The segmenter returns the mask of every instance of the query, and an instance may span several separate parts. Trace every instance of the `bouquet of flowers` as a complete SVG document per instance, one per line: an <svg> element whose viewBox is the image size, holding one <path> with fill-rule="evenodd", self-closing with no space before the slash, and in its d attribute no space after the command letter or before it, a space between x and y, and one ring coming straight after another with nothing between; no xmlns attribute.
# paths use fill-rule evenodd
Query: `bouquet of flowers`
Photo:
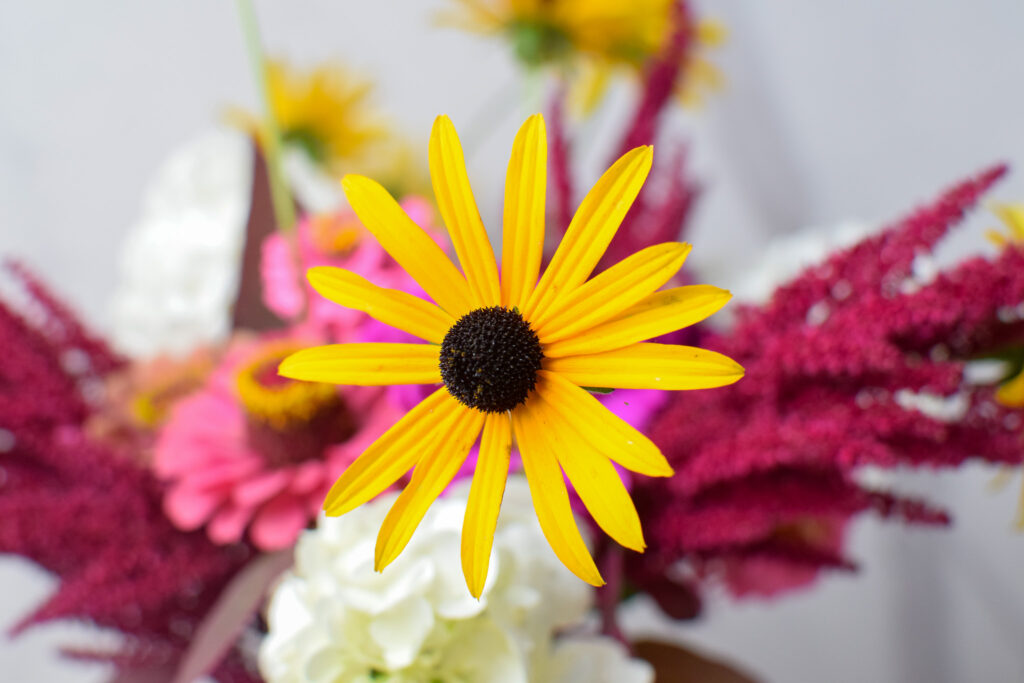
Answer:
<svg viewBox="0 0 1024 683"><path fill-rule="evenodd" d="M0 312L0 551L27 557L59 578L58 591L14 629L64 618L83 621L116 634L115 648L68 648L67 655L112 662L119 680L316 681L615 681L754 679L736 669L666 644L628 641L616 621L622 601L646 593L674 620L697 617L706 590L723 585L736 596L773 595L810 584L825 571L856 569L845 542L850 521L864 513L917 524L948 525L950 516L936 503L880 487L866 472L909 466L956 467L972 458L1015 467L1022 461L1024 214L1013 206L998 210L1011 229L995 258L978 257L939 269L931 255L939 242L1008 170L998 165L954 185L931 202L766 289L762 303L737 306L726 323L707 323L731 298L684 264L692 246L681 241L701 189L688 170L685 143L663 126L667 111L722 87L722 77L704 55L724 34L681 0L618 2L453 2L444 21L507 41L521 65L546 83L546 111L529 117L510 143L498 260L479 215L456 126L444 115L434 121L423 166L372 107L369 85L338 66L324 65L305 72L262 56L251 8L239 3L264 105L262 113L228 112L238 131L203 140L168 163L126 248L112 343L92 331L21 263L7 262ZM586 193L571 168L583 121L615 78L633 78L633 112L614 144L617 155Z"/></svg>

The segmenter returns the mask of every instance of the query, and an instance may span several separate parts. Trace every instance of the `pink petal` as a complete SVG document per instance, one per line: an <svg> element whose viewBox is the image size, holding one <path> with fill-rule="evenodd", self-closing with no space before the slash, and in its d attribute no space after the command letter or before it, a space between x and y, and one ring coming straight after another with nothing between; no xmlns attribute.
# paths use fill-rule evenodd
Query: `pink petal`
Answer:
<svg viewBox="0 0 1024 683"><path fill-rule="evenodd" d="M165 496L163 502L163 507L166 515L177 527L185 531L190 531L198 528L204 524L224 501L223 493L204 490L199 490L189 486L180 485L171 487Z"/></svg>
<svg viewBox="0 0 1024 683"><path fill-rule="evenodd" d="M261 470L264 465L258 457L246 457L232 460L211 463L205 466L198 466L191 471L183 474L181 481L185 482L191 488L212 490L226 487L233 488L237 482L246 480Z"/></svg>
<svg viewBox="0 0 1024 683"><path fill-rule="evenodd" d="M241 538L244 531L252 516L253 509L228 504L216 515L207 527L208 537L215 543L223 545L238 542Z"/></svg>
<svg viewBox="0 0 1024 683"><path fill-rule="evenodd" d="M276 550L288 547L295 542L299 534L306 526L309 520L303 498L286 494L277 497L262 507L251 524L250 537L255 545L264 550Z"/></svg>
<svg viewBox="0 0 1024 683"><path fill-rule="evenodd" d="M293 478L289 487L289 491L295 495L304 496L319 488L324 480L325 470L323 463L316 461L310 461L296 468Z"/></svg>
<svg viewBox="0 0 1024 683"><path fill-rule="evenodd" d="M251 508L258 506L279 493L289 484L293 475L291 468L283 468L260 474L237 485L231 493L232 500L239 505Z"/></svg>

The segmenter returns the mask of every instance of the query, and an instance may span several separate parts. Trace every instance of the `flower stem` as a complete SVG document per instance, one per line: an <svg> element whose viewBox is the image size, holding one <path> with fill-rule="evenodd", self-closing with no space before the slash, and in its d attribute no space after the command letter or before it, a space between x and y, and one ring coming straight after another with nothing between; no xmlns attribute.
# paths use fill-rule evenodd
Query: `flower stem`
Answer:
<svg viewBox="0 0 1024 683"><path fill-rule="evenodd" d="M273 209L278 229L284 233L292 233L296 224L296 214L291 194L285 182L281 161L281 135L279 125L274 113L267 84L266 62L262 49L259 28L252 0L237 0L238 11L249 58L262 105L266 132L263 151L267 163Z"/></svg>
<svg viewBox="0 0 1024 683"><path fill-rule="evenodd" d="M602 573L606 581L605 585L597 589L597 600L602 622L601 630L602 634L616 639L631 651L631 647L620 628L617 619L617 610L621 597L624 575L624 558L621 549L608 541L599 558Z"/></svg>
<svg viewBox="0 0 1024 683"><path fill-rule="evenodd" d="M281 159L282 139L279 123L275 115L268 86L267 62L263 51L258 22L252 0L236 0L246 47L263 110L264 126L263 154L266 164L273 211L277 228L287 242L296 271L298 290L302 295L302 304L294 319L302 320L309 310L308 293L303 270L296 227L297 219L294 200L285 180Z"/></svg>

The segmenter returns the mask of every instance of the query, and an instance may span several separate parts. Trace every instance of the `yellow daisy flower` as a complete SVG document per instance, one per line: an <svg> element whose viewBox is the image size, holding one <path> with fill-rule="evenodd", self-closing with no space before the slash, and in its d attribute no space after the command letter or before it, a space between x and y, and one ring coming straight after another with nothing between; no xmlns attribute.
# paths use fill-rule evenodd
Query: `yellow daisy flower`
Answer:
<svg viewBox="0 0 1024 683"><path fill-rule="evenodd" d="M662 54L672 37L676 0L485 0L456 0L457 7L441 16L445 23L473 32L503 36L510 40L518 59L531 67L554 63L571 63L580 70L580 78L573 98L587 110L593 107L605 92L610 76L624 66L637 73L653 58ZM699 103L702 92L720 89L723 79L717 68L699 54L703 51L720 45L725 37L724 27L714 20L699 20L693 30L693 46L683 55L680 100L685 106Z"/></svg>
<svg viewBox="0 0 1024 683"><path fill-rule="evenodd" d="M650 171L653 153L649 146L632 149L605 172L584 199L544 274L539 277L545 228L546 132L541 115L529 117L515 138L506 176L501 275L469 185L461 145L451 121L442 115L434 123L429 146L429 166L438 205L465 275L452 263L428 235L410 219L382 186L366 177L349 175L341 181L351 206L369 230L437 304L400 291L377 287L354 273L326 266L309 270L309 280L321 295L424 339L425 344L360 343L323 346L299 351L285 360L278 371L285 377L350 385L443 384L376 441L338 478L323 506L328 515L343 515L390 487L415 466L412 477L381 526L374 558L379 571L399 555L429 506L455 476L479 436L480 447L462 533L462 564L470 592L479 598L484 586L495 527L514 440L518 446L542 530L560 560L580 578L596 586L604 583L575 523L563 471L598 525L621 545L641 552L645 546L638 514L612 463L648 476L669 476L673 472L658 448L646 437L606 409L585 388L698 389L727 385L741 378L743 369L729 358L704 349L642 342L699 321L723 307L731 294L705 284L658 290L676 274L691 248L687 243L662 243L640 251L588 280Z"/></svg>
<svg viewBox="0 0 1024 683"><path fill-rule="evenodd" d="M298 70L281 61L268 61L266 72L266 84L271 107L285 143L300 146L313 160L336 172L344 164L362 159L370 147L384 138L385 130L378 122L379 116L367 103L373 86L367 81L359 79L341 67L333 64L322 64L307 72ZM267 129L262 119L240 111L231 111L230 117L262 142L266 141Z"/></svg>
<svg viewBox="0 0 1024 683"><path fill-rule="evenodd" d="M998 247L1003 248L1011 244L1024 245L1024 204L1006 204L996 203L989 208L1005 224L1006 232L990 228L986 233L986 237ZM1000 384L995 393L995 401L1005 407L1019 409L1024 408L1024 370ZM993 488L997 490L1006 486L1013 475L1019 468L1004 467L992 482ZM1022 478L1015 522L1015 526L1018 531L1024 531L1024 478Z"/></svg>

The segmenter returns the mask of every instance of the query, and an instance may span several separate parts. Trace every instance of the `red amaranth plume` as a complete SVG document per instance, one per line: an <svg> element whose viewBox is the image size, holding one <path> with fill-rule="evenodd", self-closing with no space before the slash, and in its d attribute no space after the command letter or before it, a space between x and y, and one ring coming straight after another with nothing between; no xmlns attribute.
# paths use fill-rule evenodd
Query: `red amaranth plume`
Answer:
<svg viewBox="0 0 1024 683"><path fill-rule="evenodd" d="M695 48L695 22L686 0L677 0L672 7L673 32L662 53L648 65L644 79L642 94L632 119L620 144L617 157L638 146L653 144L657 135L660 119L676 88L678 79L683 76L686 53Z"/></svg>
<svg viewBox="0 0 1024 683"><path fill-rule="evenodd" d="M679 239L700 191L699 185L690 177L686 164L687 150L684 144L667 142L661 147L649 179L631 208L604 255L597 270L601 270L631 254L653 244ZM638 146L653 144L658 135L663 115L686 72L684 68L686 54L695 47L695 23L688 4L683 0L679 0L673 5L672 34L662 53L647 66L636 109L623 137L616 148L615 159ZM554 191L553 213L559 232L567 229L575 205L569 163L570 147L565 122L565 88L560 88L553 97L549 115L552 125L549 163Z"/></svg>
<svg viewBox="0 0 1024 683"><path fill-rule="evenodd" d="M884 517L929 524L947 523L945 514L922 502L873 489L862 482L860 466L956 467L972 456L992 462L1021 463L1023 421L993 401L994 387L971 384L964 377L965 362L1024 334L1021 322L1005 322L1005 311L1024 301L1024 250L1010 247L994 260L973 258L923 283L912 278L915 258L928 257L937 242L1007 170L998 166L956 186L891 227L809 269L779 289L765 306L741 308L734 330L705 337L702 344L728 355L746 368L746 377L733 387L703 392L679 392L654 424L651 433L677 471L672 479L638 481L637 496L652 550L629 565L633 578L664 593L664 583L684 560L700 576L719 575L736 594L769 593L810 581L825 567L850 568L854 565L842 555L843 528L852 517L870 510ZM959 412L953 417L931 416L907 406L906 395L922 391L953 402Z"/></svg>
<svg viewBox="0 0 1024 683"><path fill-rule="evenodd" d="M126 669L164 669L172 666L189 645L191 634L225 584L250 557L248 546L218 547L200 533L182 534L162 515L160 487L150 472L86 439L82 425L90 414L89 387L120 362L30 275L20 267L14 270L28 297L24 318L0 302L0 433L3 437L0 465L0 552L18 554L35 562L60 578L59 589L48 601L15 628L16 633L33 624L59 619L76 619L121 632L126 638L123 650L111 655L93 653ZM234 683L256 680L235 650L214 674L219 681Z"/></svg>
<svg viewBox="0 0 1024 683"><path fill-rule="evenodd" d="M606 268L632 253L652 244L679 239L690 212L699 194L699 187L690 177L687 170L685 145L677 143L675 151L664 145L658 150L668 150L672 155L658 154L655 168L604 255L599 268ZM686 0L678 0L673 6L673 26L672 35L661 54L647 68L640 97L635 112L616 153L617 157L638 146L655 144L663 115L686 72L684 68L687 53L695 47L695 20Z"/></svg>
<svg viewBox="0 0 1024 683"><path fill-rule="evenodd" d="M689 216L700 194L700 186L690 177L687 166L687 150L685 145L677 144L673 150L667 144L661 148L669 153L664 155L627 214L605 253L598 268L603 269L644 248L651 245L680 239Z"/></svg>

